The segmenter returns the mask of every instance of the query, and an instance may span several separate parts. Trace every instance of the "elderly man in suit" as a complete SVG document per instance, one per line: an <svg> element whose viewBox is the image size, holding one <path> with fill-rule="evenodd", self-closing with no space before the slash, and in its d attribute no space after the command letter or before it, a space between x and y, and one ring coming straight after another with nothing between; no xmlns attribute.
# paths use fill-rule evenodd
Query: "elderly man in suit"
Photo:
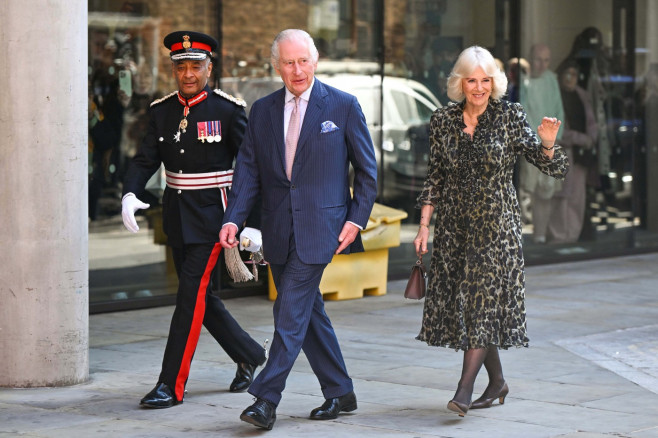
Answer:
<svg viewBox="0 0 658 438"><path fill-rule="evenodd" d="M319 382L326 402L312 411L309 418L320 420L336 418L340 412L348 412L357 409L356 399L334 330L325 311L319 285L324 270L334 254L363 251L359 232L367 223L376 195L376 162L375 153L363 113L355 97L324 84L314 77L319 55L312 38L304 30L290 29L279 33L272 44L272 64L283 80L285 87L255 102L251 110L247 131L238 155L234 179L219 240L226 249L237 246L236 233L260 194L262 205L263 252L270 265L278 295L273 309L275 332L268 362L248 390L257 400L241 414L241 420L271 430L276 418L275 412L288 376L300 350L304 351ZM349 163L354 167L353 196L350 192Z"/></svg>

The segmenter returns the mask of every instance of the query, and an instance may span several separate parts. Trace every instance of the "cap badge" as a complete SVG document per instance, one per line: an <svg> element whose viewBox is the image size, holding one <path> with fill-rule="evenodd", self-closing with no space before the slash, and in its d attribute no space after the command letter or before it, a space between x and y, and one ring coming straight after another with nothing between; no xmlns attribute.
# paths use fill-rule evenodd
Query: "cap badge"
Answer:
<svg viewBox="0 0 658 438"><path fill-rule="evenodd" d="M184 35L183 38L183 44L182 42L183 48L188 49L191 47L191 42L189 41L190 39L189 35Z"/></svg>

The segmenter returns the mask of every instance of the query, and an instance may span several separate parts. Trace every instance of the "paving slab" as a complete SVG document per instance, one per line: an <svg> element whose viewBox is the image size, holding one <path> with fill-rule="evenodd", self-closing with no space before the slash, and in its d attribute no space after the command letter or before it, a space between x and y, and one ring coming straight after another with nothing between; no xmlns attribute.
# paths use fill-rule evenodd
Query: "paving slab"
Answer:
<svg viewBox="0 0 658 438"><path fill-rule="evenodd" d="M292 369L273 431L263 431L239 420L240 412L253 401L249 393L233 394L227 389L236 367L204 329L193 361L184 404L166 410L139 409L138 400L156 384L173 307L163 307L90 316L90 381L64 388L0 389L0 437L48 438L93 437L269 437L532 438L658 438L658 273L658 253L555 265L534 266L527 268L527 301L530 347L500 351L510 392L504 405L494 404L490 409L472 410L462 419L445 408L457 385L463 353L429 346L416 340L424 303L403 299L404 281L389 281L387 295L348 301L326 302L326 309L334 325L357 394L359 409L330 422L308 420L309 411L324 402L318 383L302 353ZM256 340L273 339L272 302L262 295L226 300L226 307ZM486 374L483 370L476 382L474 398L486 387Z"/></svg>

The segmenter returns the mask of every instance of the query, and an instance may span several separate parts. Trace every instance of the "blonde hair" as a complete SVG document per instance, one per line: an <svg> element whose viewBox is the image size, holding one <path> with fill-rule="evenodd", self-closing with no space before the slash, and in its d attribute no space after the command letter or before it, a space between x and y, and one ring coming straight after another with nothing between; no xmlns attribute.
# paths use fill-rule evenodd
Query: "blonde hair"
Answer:
<svg viewBox="0 0 658 438"><path fill-rule="evenodd" d="M479 46L471 46L461 52L449 76L447 83L447 94L450 99L457 102L463 101L465 97L462 87L462 79L469 77L479 66L486 74L492 78L493 82L491 98L496 99L500 99L506 93L508 80L504 72L500 69L491 53L487 50Z"/></svg>

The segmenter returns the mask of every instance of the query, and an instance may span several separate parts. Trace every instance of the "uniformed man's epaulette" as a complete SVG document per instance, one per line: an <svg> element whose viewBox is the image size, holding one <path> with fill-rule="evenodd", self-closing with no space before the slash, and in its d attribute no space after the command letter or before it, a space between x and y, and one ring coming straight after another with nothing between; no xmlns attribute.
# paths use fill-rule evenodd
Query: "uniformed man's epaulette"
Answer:
<svg viewBox="0 0 658 438"><path fill-rule="evenodd" d="M235 97L227 93L220 89L214 89L214 93L225 98L226 99L240 106L244 107L248 106L247 105L246 101L240 98Z"/></svg>
<svg viewBox="0 0 658 438"><path fill-rule="evenodd" d="M154 100L150 105L151 107L160 103L168 99L177 94L177 91L175 91L161 98Z"/></svg>

